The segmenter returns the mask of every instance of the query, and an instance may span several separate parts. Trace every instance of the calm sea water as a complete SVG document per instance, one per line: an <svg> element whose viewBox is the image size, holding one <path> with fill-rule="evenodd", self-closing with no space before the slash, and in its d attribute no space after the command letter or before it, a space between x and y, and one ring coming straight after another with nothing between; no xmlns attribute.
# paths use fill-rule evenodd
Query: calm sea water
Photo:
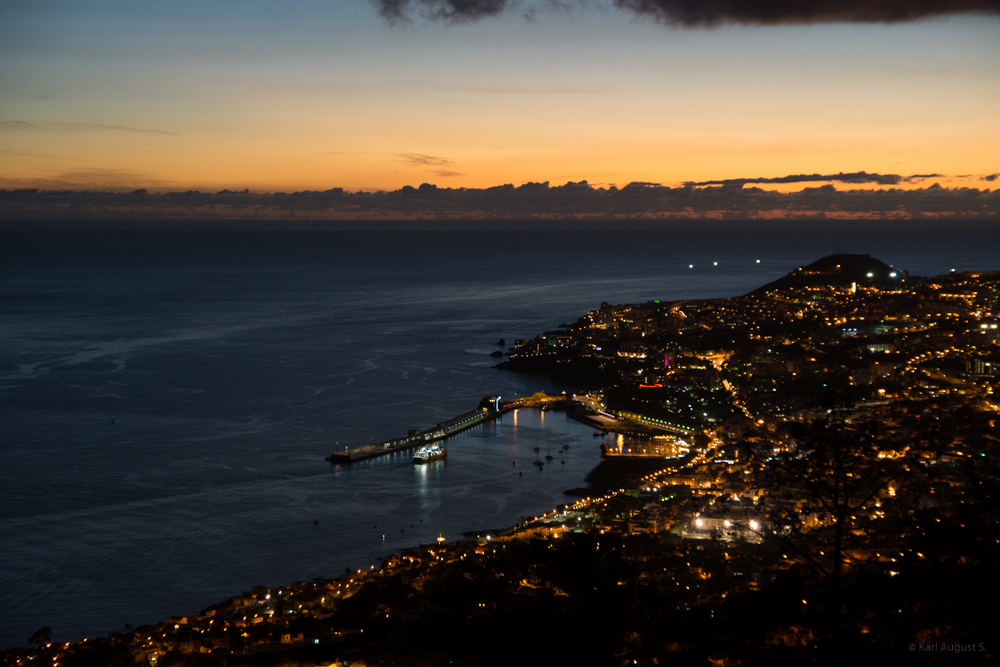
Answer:
<svg viewBox="0 0 1000 667"><path fill-rule="evenodd" d="M844 223L524 224L379 223L334 225L311 231L0 231L0 648L23 644L40 625L51 625L58 642L186 614L259 584L278 585L370 566L391 551L476 529L508 525L564 502L563 489L579 486L600 457L592 430L554 414L523 410L448 440L449 459L429 466L414 466L405 454L343 467L322 460L331 451L424 428L475 407L482 396L573 389L492 369L496 339L527 338L607 302L739 295L836 249L871 254L915 274L959 269L1000 269L1000 232L996 223ZM571 443L566 462L537 471L530 463L535 446L554 452Z"/></svg>

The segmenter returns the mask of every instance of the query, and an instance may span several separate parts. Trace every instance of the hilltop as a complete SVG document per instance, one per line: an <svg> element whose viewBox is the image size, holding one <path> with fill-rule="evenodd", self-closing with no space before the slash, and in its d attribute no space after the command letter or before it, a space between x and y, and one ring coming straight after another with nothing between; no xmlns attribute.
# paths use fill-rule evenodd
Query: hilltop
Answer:
<svg viewBox="0 0 1000 667"><path fill-rule="evenodd" d="M905 280L905 271L898 271L891 266L867 254L831 254L812 263L789 272L786 276L753 290L749 295L758 295L782 289L799 289L809 287L844 287L852 284L863 285L882 284Z"/></svg>

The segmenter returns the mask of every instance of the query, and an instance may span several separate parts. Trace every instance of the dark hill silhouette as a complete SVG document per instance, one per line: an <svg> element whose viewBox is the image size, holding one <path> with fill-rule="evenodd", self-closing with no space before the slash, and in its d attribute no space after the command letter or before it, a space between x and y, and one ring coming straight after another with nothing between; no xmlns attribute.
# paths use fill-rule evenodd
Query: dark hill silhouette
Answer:
<svg viewBox="0 0 1000 667"><path fill-rule="evenodd" d="M798 268L785 276L752 291L748 295L761 295L766 292L780 289L799 288L811 286L847 286L854 282L859 285L888 283L903 279L905 272L896 270L891 266L867 254L833 254L822 258L806 266Z"/></svg>

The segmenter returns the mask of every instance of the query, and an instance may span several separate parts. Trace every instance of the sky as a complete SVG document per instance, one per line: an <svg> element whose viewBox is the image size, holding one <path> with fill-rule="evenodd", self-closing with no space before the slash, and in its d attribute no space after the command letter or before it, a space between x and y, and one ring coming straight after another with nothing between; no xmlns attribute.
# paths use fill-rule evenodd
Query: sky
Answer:
<svg viewBox="0 0 1000 667"><path fill-rule="evenodd" d="M993 186L983 178L1000 171L1000 5L994 0L886 4L889 13L866 15L853 0L809 1L785 16L782 1L614 0L605 3L520 0L174 0L0 0L0 188L131 191L244 190L259 192L343 189L349 192L387 190L429 182L443 188L484 188L509 183L586 181L597 188L644 182L668 186L804 174L873 173L901 175L895 188ZM930 17L899 21L898 6L913 6ZM767 183L769 190L790 191L819 183ZM795 14L810 6L820 7L815 15Z"/></svg>

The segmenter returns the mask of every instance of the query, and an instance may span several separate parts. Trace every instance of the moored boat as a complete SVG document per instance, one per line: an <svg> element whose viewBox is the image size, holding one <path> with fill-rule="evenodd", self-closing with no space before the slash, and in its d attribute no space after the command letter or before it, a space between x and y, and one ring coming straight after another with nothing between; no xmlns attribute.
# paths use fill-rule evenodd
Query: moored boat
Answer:
<svg viewBox="0 0 1000 667"><path fill-rule="evenodd" d="M416 451L413 459L415 463L423 463L446 458L448 451L436 444L432 444L421 448Z"/></svg>

